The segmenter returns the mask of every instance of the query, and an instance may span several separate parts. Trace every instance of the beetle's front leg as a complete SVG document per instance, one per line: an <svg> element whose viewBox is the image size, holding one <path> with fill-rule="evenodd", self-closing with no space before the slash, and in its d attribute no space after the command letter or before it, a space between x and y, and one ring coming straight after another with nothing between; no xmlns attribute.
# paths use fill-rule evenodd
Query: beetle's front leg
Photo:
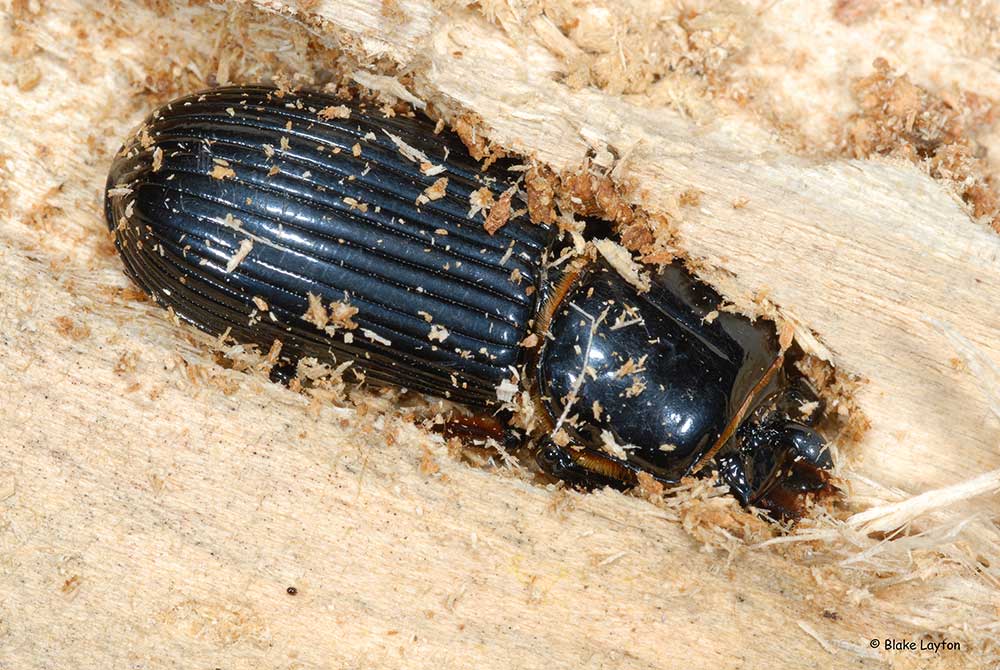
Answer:
<svg viewBox="0 0 1000 670"><path fill-rule="evenodd" d="M637 484L636 476L632 471L618 462L586 448L560 447L548 437L543 437L536 449L535 458L540 468L546 473L574 487L589 490L607 486L620 490L628 489Z"/></svg>
<svg viewBox="0 0 1000 670"><path fill-rule="evenodd" d="M288 387L297 374L298 359L289 360L283 359L276 362L271 368L268 374L269 380L273 383L278 383L284 386Z"/></svg>

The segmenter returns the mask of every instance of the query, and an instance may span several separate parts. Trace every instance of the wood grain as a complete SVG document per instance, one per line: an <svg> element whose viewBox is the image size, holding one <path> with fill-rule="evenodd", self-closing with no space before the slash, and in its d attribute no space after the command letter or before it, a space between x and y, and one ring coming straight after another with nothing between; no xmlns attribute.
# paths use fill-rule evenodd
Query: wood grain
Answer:
<svg viewBox="0 0 1000 670"><path fill-rule="evenodd" d="M676 509L615 493L569 494L457 462L440 439L414 426L397 405L373 397L370 411L319 404L253 376L222 369L159 309L133 299L104 229L101 193L111 151L165 89L218 65L211 36L234 16L211 6L155 11L137 5L108 13L101 3L50 0L41 11L3 25L6 40L27 34L35 50L0 55L0 146L8 204L0 212L0 556L0 668L65 667L385 668L667 668L792 667L971 667L983 647L939 655L872 652L870 638L914 639L935 627L912 614L926 604L948 601L968 622L996 610L995 594L960 564L940 565L902 584L840 566L829 546L752 548L764 536L750 521L732 526L731 501L715 500ZM970 375L949 362L955 355L922 316L950 323L997 362L998 237L970 221L949 193L908 164L809 161L791 154L748 118L722 117L705 127L662 109L643 109L595 90L570 91L555 80L561 63L525 25L518 42L479 13L420 1L308 3L308 9L270 0L255 4L284 17L250 13L250 28L289 32L287 47L257 73L295 60L300 36L337 44L359 61L412 71L414 93L446 111L476 111L502 145L530 151L557 167L575 166L594 141L634 149L626 166L644 206L665 210L680 222L680 246L728 272L709 275L737 301L764 288L778 305L817 333L840 367L870 379L860 400L874 427L851 455L858 475L914 493L998 466L997 427ZM23 91L15 83L26 58L43 68L39 85ZM704 193L699 208L680 208L675 196L693 186ZM988 640L989 631L956 629L967 643Z"/></svg>

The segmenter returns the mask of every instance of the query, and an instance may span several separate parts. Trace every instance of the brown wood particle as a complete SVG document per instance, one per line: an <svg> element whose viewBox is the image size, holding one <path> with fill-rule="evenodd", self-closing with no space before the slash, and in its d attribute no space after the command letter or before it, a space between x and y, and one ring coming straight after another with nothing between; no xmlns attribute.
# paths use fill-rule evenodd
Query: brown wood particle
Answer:
<svg viewBox="0 0 1000 670"><path fill-rule="evenodd" d="M436 474L440 471L440 467L434 457L430 449L425 445L423 445L423 453L419 467L419 472L426 476L430 476Z"/></svg>
<svg viewBox="0 0 1000 670"><path fill-rule="evenodd" d="M63 186L57 186L48 190L42 195L41 199L28 210L25 215L25 221L30 227L38 229L42 231L51 232L53 218L63 213L63 208L51 203L51 200L61 193Z"/></svg>
<svg viewBox="0 0 1000 670"><path fill-rule="evenodd" d="M470 205L470 211L469 216L472 217L482 210L487 210L493 207L495 200L492 191L487 187L483 187L472 192L469 197Z"/></svg>
<svg viewBox="0 0 1000 670"><path fill-rule="evenodd" d="M633 398L642 394L646 388L646 383L640 378L636 377L630 387L625 390L624 395L628 398Z"/></svg>
<svg viewBox="0 0 1000 670"><path fill-rule="evenodd" d="M913 83L907 75L896 76L885 59L879 58L873 62L874 73L855 82L853 90L861 110L848 120L843 142L845 152L855 158L867 158L873 155L882 155L904 158L926 168L932 177L950 183L970 207L974 217L986 219L1000 233L1000 199L983 158L984 152L974 138L978 130L990 131L998 113L995 101L966 91L954 99L945 99Z"/></svg>
<svg viewBox="0 0 1000 670"><path fill-rule="evenodd" d="M782 351L787 351L794 339L795 329L793 324L788 321L783 321L779 328L779 345Z"/></svg>
<svg viewBox="0 0 1000 670"><path fill-rule="evenodd" d="M845 25L850 25L860 23L874 14L879 8L882 3L877 0L836 0L832 11L835 20Z"/></svg>
<svg viewBox="0 0 1000 670"><path fill-rule="evenodd" d="M219 180L232 179L236 179L236 172L230 167L219 165L215 165L212 170L208 174L213 178Z"/></svg>
<svg viewBox="0 0 1000 670"><path fill-rule="evenodd" d="M637 486L638 491L644 498L655 501L662 498L665 490L664 485L647 472L641 471L636 473L638 485Z"/></svg>
<svg viewBox="0 0 1000 670"><path fill-rule="evenodd" d="M511 200L517 188L512 186L504 192L490 210L483 227L490 235L494 234L508 222L511 214Z"/></svg>
<svg viewBox="0 0 1000 670"><path fill-rule="evenodd" d="M269 371L277 362L283 346L282 340L274 339L271 345L263 363L264 368Z"/></svg>
<svg viewBox="0 0 1000 670"><path fill-rule="evenodd" d="M319 118L327 120L338 119L346 119L350 117L350 109L344 105L340 105L338 106L327 106L320 110L317 114Z"/></svg>
<svg viewBox="0 0 1000 670"><path fill-rule="evenodd" d="M21 92L29 92L37 87L42 78L42 71L34 61L28 61L21 64L16 75L16 85Z"/></svg>
<svg viewBox="0 0 1000 670"><path fill-rule="evenodd" d="M630 357L627 360L615 373L615 378L620 379L628 375L633 375L645 370L644 365L647 357L645 354L637 361Z"/></svg>
<svg viewBox="0 0 1000 670"><path fill-rule="evenodd" d="M90 328L84 324L78 323L69 317L62 316L54 318L53 322L58 333L74 341L80 341L89 337L91 333Z"/></svg>
<svg viewBox="0 0 1000 670"><path fill-rule="evenodd" d="M681 206L693 207L697 207L700 205L701 201L702 192L695 188L691 188L682 192L679 196L678 201Z"/></svg>
<svg viewBox="0 0 1000 670"><path fill-rule="evenodd" d="M471 156L478 161L483 160L482 170L486 170L496 160L505 156L506 152L501 148L493 145L489 142L482 131L484 125L481 117L471 112L458 117L452 124L453 129L467 148Z"/></svg>
<svg viewBox="0 0 1000 670"><path fill-rule="evenodd" d="M380 10L380 14L384 17L397 24L405 22L408 17L404 10L400 7L399 0L381 0Z"/></svg>
<svg viewBox="0 0 1000 670"><path fill-rule="evenodd" d="M552 224L556 222L555 189L559 181L553 172L545 166L535 165L526 172L524 181L527 195L527 204L529 216L534 223L541 224Z"/></svg>
<svg viewBox="0 0 1000 670"><path fill-rule="evenodd" d="M6 157L0 154L0 214L7 214L10 208L11 190L8 185L12 181Z"/></svg>
<svg viewBox="0 0 1000 670"><path fill-rule="evenodd" d="M344 197L343 202L349 206L353 210L359 211L363 213L368 212L368 206L366 203L362 203L358 201L352 197Z"/></svg>
<svg viewBox="0 0 1000 670"><path fill-rule="evenodd" d="M123 375L127 373L134 372L136 368L138 360L138 353L134 352L123 352L120 356L114 367L114 372L119 375Z"/></svg>
<svg viewBox="0 0 1000 670"><path fill-rule="evenodd" d="M311 293L307 293L308 307L306 311L303 315L303 319L312 324L321 330L325 328L329 320L329 317L326 309L323 305L321 296Z"/></svg>
<svg viewBox="0 0 1000 670"><path fill-rule="evenodd" d="M438 179L432 184L426 188L423 192L417 199L417 204L423 204L424 202L437 200L442 198L446 195L446 191L448 183L448 177L443 177Z"/></svg>
<svg viewBox="0 0 1000 670"><path fill-rule="evenodd" d="M329 318L331 323L341 329L350 330L356 329L358 325L352 318L358 314L359 310L348 302L342 301L333 301L328 304Z"/></svg>

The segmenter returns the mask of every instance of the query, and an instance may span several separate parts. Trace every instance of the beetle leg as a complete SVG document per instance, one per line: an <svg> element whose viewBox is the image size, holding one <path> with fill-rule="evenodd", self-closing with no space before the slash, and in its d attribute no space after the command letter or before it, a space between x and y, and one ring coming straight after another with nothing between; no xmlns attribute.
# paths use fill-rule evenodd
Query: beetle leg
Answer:
<svg viewBox="0 0 1000 670"><path fill-rule="evenodd" d="M776 404L776 411L788 420L802 424L809 427L814 427L824 415L824 403L805 379L800 377L792 380L786 389L782 390Z"/></svg>
<svg viewBox="0 0 1000 670"><path fill-rule="evenodd" d="M618 462L586 449L579 450L561 447L547 439L536 451L536 461L541 469L552 476L563 481L572 486L587 489L593 489L608 486L621 490L634 486L637 482L635 475L631 470Z"/></svg>
<svg viewBox="0 0 1000 670"><path fill-rule="evenodd" d="M279 383L284 386L288 387L293 379L296 377L297 371L298 360L283 359L276 362L271 368L269 372L269 380L274 383Z"/></svg>
<svg viewBox="0 0 1000 670"><path fill-rule="evenodd" d="M753 493L747 474L747 466L742 454L737 453L718 457L717 462L720 482L729 486L732 493L744 507L748 504Z"/></svg>
<svg viewBox="0 0 1000 670"><path fill-rule="evenodd" d="M519 431L508 426L495 416L483 414L475 414L469 415L453 413L437 429L447 437L456 437L478 444L482 444L491 439L506 449L514 449L520 447L523 441L523 437Z"/></svg>

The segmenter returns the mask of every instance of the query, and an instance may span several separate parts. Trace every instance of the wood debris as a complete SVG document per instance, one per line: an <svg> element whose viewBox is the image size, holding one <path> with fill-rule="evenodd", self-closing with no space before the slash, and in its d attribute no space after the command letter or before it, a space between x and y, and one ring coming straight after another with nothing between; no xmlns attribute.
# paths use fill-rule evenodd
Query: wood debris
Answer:
<svg viewBox="0 0 1000 670"><path fill-rule="evenodd" d="M233 272L236 268L250 253L253 247L253 241L248 239L241 240L238 248L227 262L225 270L226 274Z"/></svg>
<svg viewBox="0 0 1000 670"><path fill-rule="evenodd" d="M490 235L494 234L508 222L511 214L511 200L517 188L513 186L506 190L490 209L483 226Z"/></svg>
<svg viewBox="0 0 1000 670"><path fill-rule="evenodd" d="M431 201L437 200L445 197L448 181L448 177L441 177L429 186L417 197L416 202L419 205Z"/></svg>
<svg viewBox="0 0 1000 670"><path fill-rule="evenodd" d="M236 175L235 171L230 167L220 164L216 164L208 174L213 178L218 180L235 179Z"/></svg>
<svg viewBox="0 0 1000 670"><path fill-rule="evenodd" d="M325 120L340 119L346 119L350 117L350 109L344 105L340 105L338 106L328 106L321 109L316 113L318 117Z"/></svg>

